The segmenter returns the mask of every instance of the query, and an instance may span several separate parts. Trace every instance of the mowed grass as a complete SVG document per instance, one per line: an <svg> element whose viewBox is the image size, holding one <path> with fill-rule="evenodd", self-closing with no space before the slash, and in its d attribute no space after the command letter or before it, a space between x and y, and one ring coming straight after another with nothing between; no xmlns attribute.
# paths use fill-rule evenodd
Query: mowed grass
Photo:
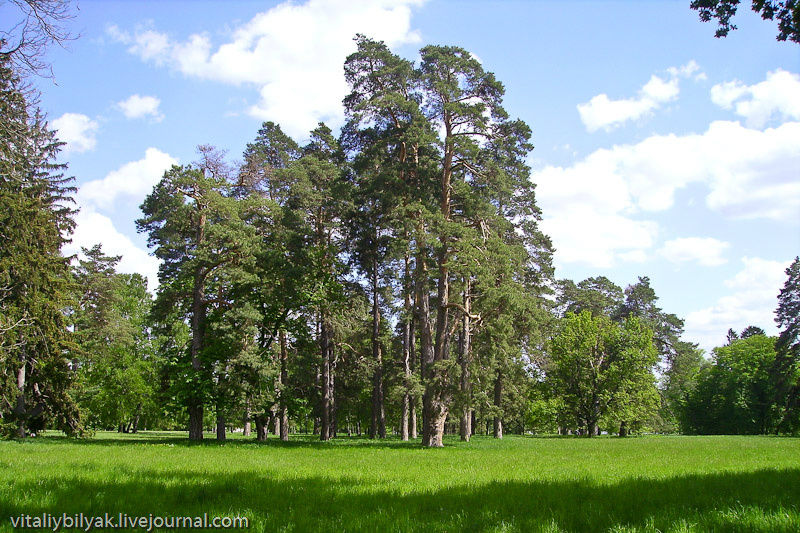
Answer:
<svg viewBox="0 0 800 533"><path fill-rule="evenodd" d="M188 444L185 434L147 432L130 437L103 432L91 439L78 441L54 436L37 437L24 442L0 441L0 531L11 531L10 516L69 513L181 516L247 516L254 531L800 531L800 439L767 437L729 437L547 438L508 436L502 440L476 436L470 444L449 438L444 449L422 449L418 442L382 441L345 437L325 444L310 437L294 436L288 444L272 438L264 444L239 437L220 445L210 438L202 444Z"/></svg>

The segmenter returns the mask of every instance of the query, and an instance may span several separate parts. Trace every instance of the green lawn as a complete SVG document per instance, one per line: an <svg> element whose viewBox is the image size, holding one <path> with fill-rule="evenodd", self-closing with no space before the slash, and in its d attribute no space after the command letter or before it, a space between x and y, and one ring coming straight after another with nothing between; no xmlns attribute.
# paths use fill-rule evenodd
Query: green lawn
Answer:
<svg viewBox="0 0 800 533"><path fill-rule="evenodd" d="M221 445L210 439L200 445L188 445L184 434L151 432L129 437L105 432L83 442L57 437L38 437L24 442L0 441L0 531L11 531L10 516L70 513L148 515L246 515L254 531L800 531L800 439L763 437L719 437L561 438L507 437L501 441L478 436L469 444L447 439L445 449L422 449L418 443L344 438L322 444L309 437L295 436L289 444L272 440L260 444L239 438Z"/></svg>

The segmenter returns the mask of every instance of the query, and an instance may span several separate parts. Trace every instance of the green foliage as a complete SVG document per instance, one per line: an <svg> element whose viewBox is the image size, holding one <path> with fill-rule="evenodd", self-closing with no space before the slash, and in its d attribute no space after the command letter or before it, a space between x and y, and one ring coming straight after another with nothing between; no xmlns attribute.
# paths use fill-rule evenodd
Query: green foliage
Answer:
<svg viewBox="0 0 800 533"><path fill-rule="evenodd" d="M676 345L676 350L669 367L664 375L662 393L664 401L662 412L662 418L665 425L662 429L669 431L679 430L683 433L691 433L691 421L688 415L688 403L694 395L698 377L703 369L711 364L704 358L704 352L692 343L681 341Z"/></svg>
<svg viewBox="0 0 800 533"><path fill-rule="evenodd" d="M780 419L781 410L775 401L775 391L771 373L776 361L775 338L756 335L744 339L736 340L726 346L714 348L713 364L700 370L695 389L690 393L686 406L686 423L690 432L708 434L765 434L774 432Z"/></svg>
<svg viewBox="0 0 800 533"><path fill-rule="evenodd" d="M229 170L223 161L223 154L208 146L199 146L201 160L197 165L175 166L168 170L142 205L143 217L137 221L138 231L148 233L148 244L162 261L159 271L160 282L152 316L158 323L177 319L189 322L191 334L189 345L174 352L169 377L172 396L188 407L194 438L202 438L202 407L214 400L221 400L227 375L228 360L247 347L248 328L236 322L247 312L243 310L235 317L228 313L234 306L234 297L244 284L251 281L258 243L255 229L246 223L243 211L250 204L237 201L233 194ZM206 336L207 332L217 333L238 325L242 335L235 349L224 335ZM220 343L229 349L220 350Z"/></svg>
<svg viewBox="0 0 800 533"><path fill-rule="evenodd" d="M53 424L70 433L80 432L81 425L71 391L74 373L66 354L74 350L72 335L67 326L65 311L71 303L72 282L69 269L69 259L62 256L60 250L74 227L69 195L75 190L63 173L66 166L55 162L61 145L49 129L42 115L27 101L25 88L12 68L9 56L0 55L0 180L0 321L0 413L3 430L24 437L28 431L39 431Z"/></svg>
<svg viewBox="0 0 800 533"><path fill-rule="evenodd" d="M596 316L602 315L609 316L615 315L623 304L624 294L622 289L604 276L599 276L585 279L576 285L572 280L560 280L558 284L559 292L559 306L562 317L569 312L579 314L586 309Z"/></svg>
<svg viewBox="0 0 800 533"><path fill-rule="evenodd" d="M81 386L80 404L87 414L87 425L96 428L118 428L122 431L135 431L140 427L150 427L162 421L156 399L161 360L157 353L149 324L149 317L152 300L147 291L146 280L138 274L119 274L114 269L120 257L105 256L99 244L90 249L81 249L87 259L81 259L74 269L78 292L72 315L73 329L80 351L76 356Z"/></svg>
<svg viewBox="0 0 800 533"><path fill-rule="evenodd" d="M800 4L794 0L752 0L752 10L757 13L765 20L778 20L778 34L776 38L779 42L788 40L800 44ZM715 18L718 22L718 27L715 34L717 38L727 36L730 31L738 28L731 21L738 9L739 0L692 0L690 8L698 11L700 18L703 22L708 22Z"/></svg>
<svg viewBox="0 0 800 533"><path fill-rule="evenodd" d="M551 361L547 372L552 394L562 399L565 411L571 418L568 426L582 429L587 436L596 432L597 425L604 419L630 422L646 420L657 406L657 395L652 370L657 361L657 354L652 343L652 331L639 319L631 317L618 326L605 316L592 316L589 311L583 311L579 316L569 312L561 322L550 347Z"/></svg>
<svg viewBox="0 0 800 533"><path fill-rule="evenodd" d="M762 328L755 326L750 325L746 327L740 334L739 338L744 339L748 338L755 335L766 335L766 332Z"/></svg>
<svg viewBox="0 0 800 533"><path fill-rule="evenodd" d="M504 86L469 51L453 46L425 46L417 64L394 55L385 44L358 34L355 51L343 65L350 92L344 100L347 121L338 138L321 122L302 147L273 122L265 122L243 152L243 163L234 170L217 149L201 145L199 162L170 168L143 203L138 227L161 262L158 293L150 311L142 279L124 278L114 272L116 260L93 248L78 268L81 301L69 307L79 347L70 352L82 373L81 401L97 427L119 426L139 415L173 427L189 418L191 439L202 439L202 428L215 420L204 409L213 406L219 421L256 418L261 425L288 412L295 428L324 425L331 436L342 426L366 425L371 395L373 412L386 411L388 426L398 428L422 398L427 445L440 445L442 432L460 420L463 434L470 415L518 430L597 429L689 428L690 400L698 394L698 381L708 373L696 345L681 340L683 320L662 310L647 276L623 289L604 276L554 282L552 242L540 229L541 216L527 158L533 148L529 125L511 118L503 106ZM790 324L770 374L781 413L797 412L797 328ZM2 350L4 391L14 389L13 360ZM764 332L751 326L741 333L747 341ZM5 307L0 328L14 327ZM15 343L13 333L1 342ZM654 383L660 374L660 397ZM382 405L385 386L389 405Z"/></svg>
<svg viewBox="0 0 800 533"><path fill-rule="evenodd" d="M773 372L773 381L777 395L776 400L779 406L785 411L780 425L782 430L796 432L800 427L800 257L796 257L792 264L785 270L788 278L780 292L778 298L779 303L776 312L776 322L782 329L775 346L776 352L776 362Z"/></svg>

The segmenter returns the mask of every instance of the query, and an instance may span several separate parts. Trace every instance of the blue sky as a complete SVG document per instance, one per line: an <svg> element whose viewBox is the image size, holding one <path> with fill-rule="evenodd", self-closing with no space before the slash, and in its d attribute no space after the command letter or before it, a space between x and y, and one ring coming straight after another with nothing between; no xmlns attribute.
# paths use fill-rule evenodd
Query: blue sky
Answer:
<svg viewBox="0 0 800 533"><path fill-rule="evenodd" d="M124 257L120 269L155 276L157 265L134 226L139 204L171 163L195 160L197 144L216 144L236 160L264 120L275 120L301 142L319 119L336 128L342 121L341 98L346 94L341 67L356 32L386 41L394 51L412 60L424 44L456 44L469 50L506 85L506 109L532 126L535 149L529 157L544 217L543 226L556 245L557 277L577 280L601 274L624 286L647 274L665 309L686 319L686 338L707 349L723 343L727 329L756 325L774 334L773 312L786 267L800 251L800 45L776 42L777 27L742 8L735 21L740 28L725 39L714 39L714 25L701 23L686 1L532 1L314 0L303 2L82 1L72 26L80 38L49 54L56 80L37 80L43 107L67 148L63 155L81 188L76 199L81 208L71 252L96 242Z"/></svg>

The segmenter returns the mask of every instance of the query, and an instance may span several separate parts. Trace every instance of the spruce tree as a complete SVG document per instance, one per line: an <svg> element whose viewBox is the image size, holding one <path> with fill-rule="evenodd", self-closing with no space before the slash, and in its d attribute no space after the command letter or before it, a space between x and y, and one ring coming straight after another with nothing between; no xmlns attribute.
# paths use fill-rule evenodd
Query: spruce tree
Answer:
<svg viewBox="0 0 800 533"><path fill-rule="evenodd" d="M776 353L776 361L772 374L778 396L777 400L779 405L783 410L783 418L780 424L780 429L787 431L796 431L800 423L800 257L796 257L790 266L786 269L787 279L778 296L778 304L775 321L782 330L775 345Z"/></svg>
<svg viewBox="0 0 800 533"><path fill-rule="evenodd" d="M0 198L0 331L0 371L2 375L2 422L6 431L22 437L53 424L69 433L80 431L79 415L70 391L75 375L68 356L75 349L65 316L70 300L72 285L68 258L62 257L61 250L74 226L69 194L74 192L70 179L64 176L66 165L57 162L56 158L61 145L47 126L43 116L28 100L32 92L23 86L6 56L0 56Z"/></svg>

